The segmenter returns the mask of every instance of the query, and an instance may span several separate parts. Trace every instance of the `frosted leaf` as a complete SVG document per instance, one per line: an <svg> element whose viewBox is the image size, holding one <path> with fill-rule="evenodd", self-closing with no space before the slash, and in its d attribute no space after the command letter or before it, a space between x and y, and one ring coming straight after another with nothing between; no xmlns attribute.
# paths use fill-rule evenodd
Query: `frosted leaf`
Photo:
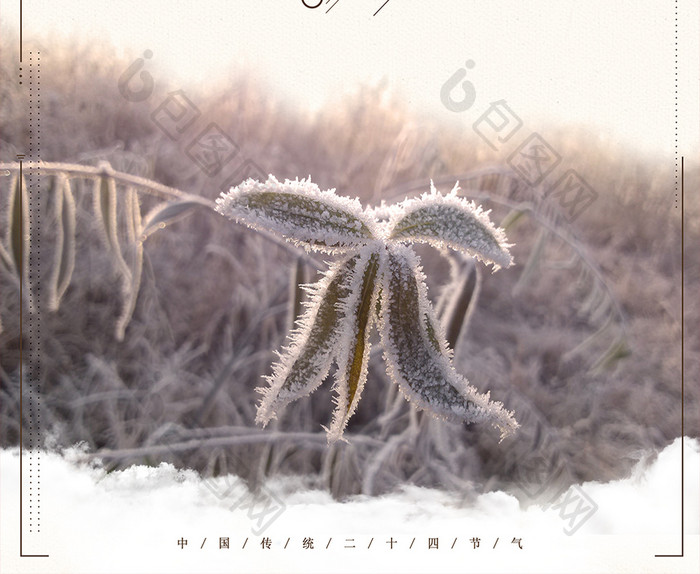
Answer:
<svg viewBox="0 0 700 574"><path fill-rule="evenodd" d="M388 248L383 258L382 306L380 320L380 330L388 374L392 380L397 383L406 397L417 406L447 420L473 422L490 422L500 430L502 438L514 432L518 425L510 412L506 411L500 403L490 402L488 394L482 395L454 370L450 360L442 351L446 346L443 333L435 317L427 295L423 275L418 264L417 256L405 246L396 245Z"/></svg>
<svg viewBox="0 0 700 574"><path fill-rule="evenodd" d="M441 195L431 184L431 192L423 194L420 198L404 201L394 213L390 222L390 239L405 241L424 242L439 247L445 246L463 252L494 265L494 269L511 266L512 260L503 230L495 227L480 206L457 196L457 185L448 196Z"/></svg>
<svg viewBox="0 0 700 574"><path fill-rule="evenodd" d="M344 305L343 331L338 344L336 382L336 407L332 424L328 432L328 442L332 443L340 439L349 419L355 411L367 378L370 346L369 338L377 297L376 280L379 258L378 253L370 248L365 248L362 253L362 257L355 269L350 295Z"/></svg>
<svg viewBox="0 0 700 574"><path fill-rule="evenodd" d="M272 232L305 247L328 252L332 252L364 245L375 237L375 222L363 210L359 201L336 195L333 190L321 191L318 186L307 180L286 181L282 183L272 176L264 183L250 179L218 198L216 208L218 212L252 228Z"/></svg>
<svg viewBox="0 0 700 574"><path fill-rule="evenodd" d="M317 388L327 376L334 359L338 366L334 384L336 406L328 434L329 443L339 440L356 409L367 378L372 324L378 323L389 376L415 405L448 420L473 422L488 421L501 430L502 438L519 427L512 414L479 392L454 370L445 334L427 298L425 282L417 257L403 242L426 242L439 248L448 247L482 259L496 268L513 264L504 233L490 222L488 212L457 196L457 186L445 197L431 186L431 192L397 205L363 209L358 201L335 195L334 190L322 191L308 180L280 182L271 175L264 184L250 179L217 199L217 211L249 227L274 233L308 249L346 254L311 290L311 299L303 316L268 379L269 389L258 389L264 394L255 420L265 425L282 407Z"/></svg>
<svg viewBox="0 0 700 574"><path fill-rule="evenodd" d="M279 409L296 399L309 394L321 384L329 372L335 348L340 337L342 320L344 315L341 309L343 301L352 293L351 286L353 271L361 256L355 255L332 266L315 289L297 328L290 335L291 342L274 366L272 375L267 377L270 387L257 389L264 395L257 412L256 422L266 425Z"/></svg>

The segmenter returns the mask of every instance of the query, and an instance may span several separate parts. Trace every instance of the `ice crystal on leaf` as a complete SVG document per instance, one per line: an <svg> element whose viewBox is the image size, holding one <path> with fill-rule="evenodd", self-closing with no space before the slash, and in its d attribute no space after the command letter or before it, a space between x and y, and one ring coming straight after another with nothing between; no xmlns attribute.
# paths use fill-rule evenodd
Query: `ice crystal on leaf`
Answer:
<svg viewBox="0 0 700 574"><path fill-rule="evenodd" d="M431 185L431 192L423 194L420 198L404 201L392 215L390 239L428 243L438 247L446 246L473 256L485 262L494 264L494 269L511 266L512 262L504 232L494 227L488 217L488 212L484 212L480 207L457 196L458 186L454 187L450 194L443 196Z"/></svg>
<svg viewBox="0 0 700 574"><path fill-rule="evenodd" d="M254 229L260 229L281 235L294 243L317 250L333 253L364 245L375 236L375 222L363 212L359 201L336 195L333 190L323 191L308 180L280 182L271 175L264 184L250 179L228 193L223 193L216 203L218 211Z"/></svg>
<svg viewBox="0 0 700 574"><path fill-rule="evenodd" d="M405 243L420 242L453 249L494 265L494 270L513 264L505 234L491 223L487 212L457 195L457 186L446 196L434 189L420 197L375 210L363 210L359 201L335 195L334 190L322 191L308 180L280 182L271 175L264 184L250 179L217 199L217 211L254 229L267 231L309 249L342 256L310 290L311 297L303 314L267 380L256 419L265 426L287 404L314 391L326 378L334 361L337 366L334 386L336 407L328 433L329 443L339 439L356 408L367 379L371 328L376 325L380 334L388 375L410 402L438 417L452 421L489 422L501 431L501 439L513 433L518 427L512 413L476 390L454 369L442 327L427 296L427 288L418 257Z"/></svg>

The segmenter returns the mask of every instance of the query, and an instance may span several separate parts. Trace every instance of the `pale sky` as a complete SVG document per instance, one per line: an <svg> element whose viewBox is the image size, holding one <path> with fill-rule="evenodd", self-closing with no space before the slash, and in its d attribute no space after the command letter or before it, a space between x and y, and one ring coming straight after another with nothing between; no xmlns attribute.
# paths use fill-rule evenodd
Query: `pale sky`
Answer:
<svg viewBox="0 0 700 574"><path fill-rule="evenodd" d="M154 55L148 63L155 76L162 75L173 84L219 85L233 69L255 70L280 99L312 110L354 91L360 82L375 82L382 78L416 110L469 127L494 101L505 100L531 131L539 131L551 125L586 126L603 138L649 153L672 157L674 150L675 5L679 10L679 153L694 156L698 149L700 122L699 7L694 0L615 0L488 0L444 0L436 3L419 0L388 0L355 0L322 0L318 9L307 8L301 0L209 1L179 0L118 1L74 0L23 0L24 37L51 44L47 32L111 42L122 53L137 56L150 49ZM440 98L441 86L461 68L474 89L474 104L465 111L448 111ZM19 0L2 0L2 26L18 27ZM305 0L312 7L320 0Z"/></svg>

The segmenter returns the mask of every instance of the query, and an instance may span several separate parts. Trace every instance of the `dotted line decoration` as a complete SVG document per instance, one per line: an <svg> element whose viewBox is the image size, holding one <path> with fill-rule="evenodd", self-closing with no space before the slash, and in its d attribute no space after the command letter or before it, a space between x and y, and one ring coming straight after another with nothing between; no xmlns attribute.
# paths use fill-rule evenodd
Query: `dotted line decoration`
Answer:
<svg viewBox="0 0 700 574"><path fill-rule="evenodd" d="M678 129L678 68L679 64L678 59L678 0L675 0L674 5L675 14L674 15L674 57L675 61L674 80L674 143L675 165L675 208L679 209L679 164L678 139L679 136Z"/></svg>
<svg viewBox="0 0 700 574"><path fill-rule="evenodd" d="M28 170L27 176L29 225L35 231L30 238L30 248L28 254L28 285L31 294L30 301L31 311L27 317L28 337L28 354L27 367L29 414L28 418L29 428L29 520L28 527L30 533L41 533L40 509L41 503L41 456L41 339L40 335L41 317L41 272L40 263L41 241L40 184L41 175L40 170L41 155L40 151L41 133L40 111L41 69L41 52L29 52L28 78L29 106L29 139L28 162L33 169Z"/></svg>

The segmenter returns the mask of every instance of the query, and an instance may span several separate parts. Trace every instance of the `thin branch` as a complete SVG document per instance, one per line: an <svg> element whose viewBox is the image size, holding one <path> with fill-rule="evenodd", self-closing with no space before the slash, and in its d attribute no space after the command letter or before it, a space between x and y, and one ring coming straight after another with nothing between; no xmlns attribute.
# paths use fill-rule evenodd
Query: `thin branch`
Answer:
<svg viewBox="0 0 700 574"><path fill-rule="evenodd" d="M163 185L149 179L113 170L106 163L96 167L76 164L46 162L32 162L28 165L23 167L23 171L40 170L41 175L50 175L67 174L74 177L83 177L91 179L97 179L106 175L118 182L130 186L137 187L149 194L169 200L177 199L197 202L211 209L215 207L214 202L198 195L190 194L168 186ZM19 163L0 163L0 170L19 171Z"/></svg>
<svg viewBox="0 0 700 574"><path fill-rule="evenodd" d="M104 450L82 456L80 460L84 462L90 461L95 459L120 460L167 454L197 449L254 444L269 444L278 442L299 441L306 441L306 447L318 450L327 450L327 438L326 433L290 432L263 432L259 431L244 435L196 439L164 445L157 445L140 448L113 450ZM365 444L373 446L382 446L384 442L363 435L349 437L355 444Z"/></svg>
<svg viewBox="0 0 700 574"><path fill-rule="evenodd" d="M106 175L123 185L135 187L145 193L162 199L194 202L215 211L215 202L206 198L158 183L149 179L113 170L106 162L97 167L77 164L53 162L32 162L27 165L23 165L23 171L39 170L42 176L66 174L70 177L83 177L94 181ZM304 250L289 243L270 233L258 229L258 233L293 254L304 259L309 265L318 270L323 268L320 262ZM6 175L19 171L20 163L13 162L11 163L0 163L0 172L7 171Z"/></svg>

